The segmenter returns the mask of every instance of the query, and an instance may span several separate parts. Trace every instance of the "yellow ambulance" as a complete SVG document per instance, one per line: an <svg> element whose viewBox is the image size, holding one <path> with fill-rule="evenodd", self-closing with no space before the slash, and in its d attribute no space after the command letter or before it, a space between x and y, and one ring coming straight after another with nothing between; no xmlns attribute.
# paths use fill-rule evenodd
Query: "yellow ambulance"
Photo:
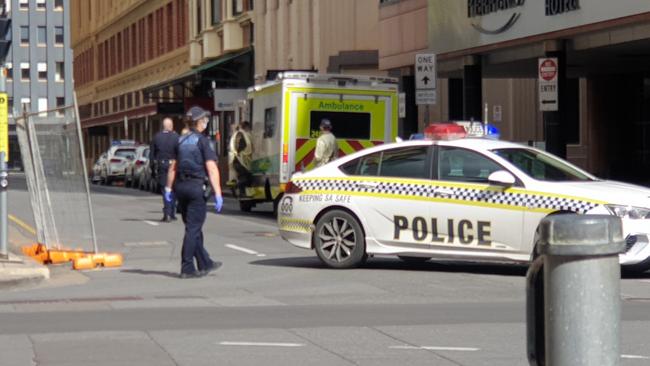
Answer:
<svg viewBox="0 0 650 366"><path fill-rule="evenodd" d="M252 182L246 190L246 197L240 197L240 208L244 211L250 211L257 203L274 202L276 210L286 184L294 172L307 171L314 167L314 152L320 132L319 125L324 118L330 119L333 127L332 132L336 137L339 149L338 157L395 140L398 133L398 85L396 79L384 77L339 75L298 72L279 73L276 80L250 88L248 92L248 105L250 116L253 153L251 168Z"/></svg>

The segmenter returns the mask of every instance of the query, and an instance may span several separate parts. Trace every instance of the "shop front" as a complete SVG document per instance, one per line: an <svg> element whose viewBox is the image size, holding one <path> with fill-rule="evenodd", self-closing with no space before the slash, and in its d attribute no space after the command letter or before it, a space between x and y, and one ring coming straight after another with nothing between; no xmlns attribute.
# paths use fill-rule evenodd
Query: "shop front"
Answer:
<svg viewBox="0 0 650 366"><path fill-rule="evenodd" d="M487 118L502 129L502 136L517 141L533 143L568 159L601 177L650 184L650 26L650 3L636 0L603 1L595 0L512 0L508 1L470 0L451 2L444 0L429 0L429 49L437 55L441 97L435 110L441 118L452 116L478 120Z"/></svg>

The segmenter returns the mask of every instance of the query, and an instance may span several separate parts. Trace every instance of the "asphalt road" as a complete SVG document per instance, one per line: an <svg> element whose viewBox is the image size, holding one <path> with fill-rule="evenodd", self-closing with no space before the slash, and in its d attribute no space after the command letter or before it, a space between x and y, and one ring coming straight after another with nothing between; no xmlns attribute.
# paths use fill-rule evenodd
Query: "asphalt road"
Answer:
<svg viewBox="0 0 650 366"><path fill-rule="evenodd" d="M372 258L363 268L337 271L324 268L312 252L295 248L279 238L269 206L247 214L238 213L236 202L227 199L224 214L209 214L204 233L208 252L225 265L208 278L178 280L183 225L179 222L164 224L157 222L161 215L161 197L125 188L93 186L93 197L100 250L122 252L126 258L123 268L75 272L66 265L53 268L52 279L46 283L0 292L0 365L378 365L527 365L525 353L525 268L433 262L412 266L391 258ZM623 279L622 365L650 365L650 275ZM20 179L13 179L10 194L10 213L26 222L32 221L27 196Z"/></svg>

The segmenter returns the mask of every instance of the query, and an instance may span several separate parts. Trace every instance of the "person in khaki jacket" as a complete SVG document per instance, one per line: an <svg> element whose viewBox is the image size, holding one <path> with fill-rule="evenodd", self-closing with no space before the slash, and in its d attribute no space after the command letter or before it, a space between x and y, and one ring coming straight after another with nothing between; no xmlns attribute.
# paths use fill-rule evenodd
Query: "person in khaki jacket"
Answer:
<svg viewBox="0 0 650 366"><path fill-rule="evenodd" d="M320 124L321 135L318 137L315 153L314 164L315 162L315 167L319 167L328 163L336 158L338 154L338 147L335 135L331 132L332 128L331 122L327 119L323 119Z"/></svg>

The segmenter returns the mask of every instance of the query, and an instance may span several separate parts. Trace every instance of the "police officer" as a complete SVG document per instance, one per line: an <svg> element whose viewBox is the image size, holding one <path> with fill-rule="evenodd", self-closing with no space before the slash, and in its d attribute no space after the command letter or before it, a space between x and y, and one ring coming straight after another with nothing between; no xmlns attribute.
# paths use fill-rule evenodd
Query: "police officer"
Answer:
<svg viewBox="0 0 650 366"><path fill-rule="evenodd" d="M179 137L177 133L173 131L173 122L171 118L163 118L163 130L155 135L150 148L151 153L150 158L151 167L157 179L161 192L167 182L168 172L171 162L174 157L176 147ZM162 222L176 221L175 212L176 212L175 201L168 202L163 198L163 214Z"/></svg>
<svg viewBox="0 0 650 366"><path fill-rule="evenodd" d="M323 119L320 124L320 129L321 133L317 141L314 158L315 166L316 167L322 166L335 159L338 153L338 146L335 137L331 131L332 127L331 121L327 119Z"/></svg>
<svg viewBox="0 0 650 366"><path fill-rule="evenodd" d="M206 218L206 196L204 190L204 181L207 176L214 193L216 211L220 212L223 205L220 182L220 176L217 164L217 156L208 139L202 133L207 127L210 116L208 112L199 107L192 107L187 114L190 119L190 132L179 139L176 150L176 156L170 167L165 192L165 198L168 202L173 200L172 186L177 197L185 226L185 232L182 249L181 278L190 278L201 277L218 268L220 263L212 261L204 247L202 228ZM195 267L194 260L195 258L198 270Z"/></svg>

